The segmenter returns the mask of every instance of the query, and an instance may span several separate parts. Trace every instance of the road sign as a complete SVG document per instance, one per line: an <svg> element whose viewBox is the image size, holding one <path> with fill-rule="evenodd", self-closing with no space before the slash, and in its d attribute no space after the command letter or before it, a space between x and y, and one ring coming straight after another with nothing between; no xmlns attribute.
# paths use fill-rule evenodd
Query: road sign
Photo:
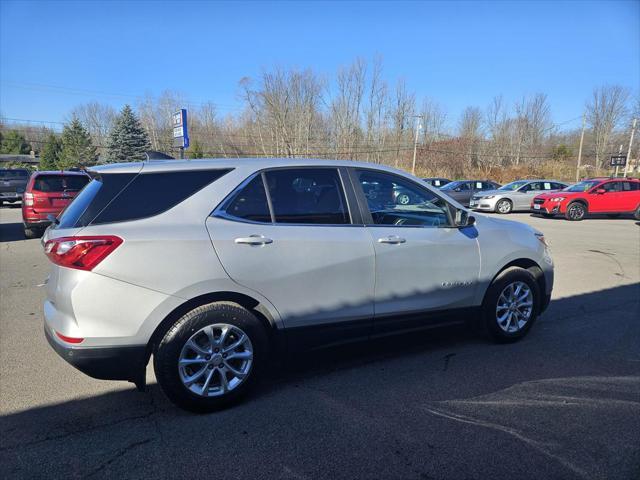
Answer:
<svg viewBox="0 0 640 480"><path fill-rule="evenodd" d="M626 165L627 157L626 155L612 155L610 158L610 166L615 167L625 166Z"/></svg>
<svg viewBox="0 0 640 480"><path fill-rule="evenodd" d="M186 109L182 109L173 114L172 118L173 132L173 147L188 148L189 146L189 141L187 125L187 113Z"/></svg>

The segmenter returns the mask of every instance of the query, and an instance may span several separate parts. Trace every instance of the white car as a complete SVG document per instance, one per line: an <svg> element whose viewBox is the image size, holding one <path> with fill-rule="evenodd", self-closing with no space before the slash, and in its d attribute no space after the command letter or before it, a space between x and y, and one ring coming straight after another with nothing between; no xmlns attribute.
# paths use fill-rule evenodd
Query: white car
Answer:
<svg viewBox="0 0 640 480"><path fill-rule="evenodd" d="M494 341L507 342L522 338L548 304L553 286L553 264L543 235L525 224L483 217L475 220L466 209L415 177L388 167L348 161L281 159L216 159L208 160L146 162L100 166L89 172L93 178L43 236L45 252L52 264L44 307L46 337L55 350L67 361L90 376L103 379L128 380L144 387L146 364L153 353L155 374L162 389L175 404L193 411L209 411L239 400L255 383L271 352L363 339L442 324L466 322L478 324ZM411 195L409 205L396 202L399 188Z"/></svg>
<svg viewBox="0 0 640 480"><path fill-rule="evenodd" d="M506 214L516 211L529 211L531 203L535 196L545 193L562 190L568 186L566 183L553 180L519 180L504 185L497 189L483 192L473 195L469 205L472 209L480 211L496 212L502 214Z"/></svg>

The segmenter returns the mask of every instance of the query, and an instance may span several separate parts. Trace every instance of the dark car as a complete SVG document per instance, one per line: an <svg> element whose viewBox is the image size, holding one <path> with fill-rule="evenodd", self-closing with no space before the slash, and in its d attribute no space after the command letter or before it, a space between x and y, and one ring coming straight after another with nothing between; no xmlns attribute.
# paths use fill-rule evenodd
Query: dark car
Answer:
<svg viewBox="0 0 640 480"><path fill-rule="evenodd" d="M25 238L34 238L41 235L44 230L51 222L51 216L56 217L73 199L77 194L91 179L86 173L78 171L45 171L34 173L29 180L23 197L22 212Z"/></svg>
<svg viewBox="0 0 640 480"><path fill-rule="evenodd" d="M500 184L492 181L484 180L459 180L450 182L439 190L468 208L471 198L475 193L484 191L493 190L499 188Z"/></svg>
<svg viewBox="0 0 640 480"><path fill-rule="evenodd" d="M0 169L0 205L6 202L13 203L21 200L23 194L26 188L27 183L29 179L29 170L25 169Z"/></svg>
<svg viewBox="0 0 640 480"><path fill-rule="evenodd" d="M426 178L421 179L431 185L437 188L441 188L451 182L451 180L445 178L439 177L430 177Z"/></svg>

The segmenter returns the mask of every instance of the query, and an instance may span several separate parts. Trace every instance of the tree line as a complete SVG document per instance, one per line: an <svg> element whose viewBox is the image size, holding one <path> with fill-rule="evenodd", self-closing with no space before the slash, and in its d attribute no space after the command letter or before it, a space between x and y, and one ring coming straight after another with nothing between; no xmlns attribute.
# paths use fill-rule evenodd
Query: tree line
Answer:
<svg viewBox="0 0 640 480"><path fill-rule="evenodd" d="M378 59L370 63L358 58L350 65L340 69L330 81L312 70L280 69L265 71L256 79L244 78L238 83L243 106L238 112L222 113L214 103L191 104L178 93L166 92L158 97L143 97L135 105L136 113L127 105L118 113L110 106L94 101L73 108L61 135L32 127L19 130L38 152L44 165L65 168L79 164L140 160L146 158L144 151L152 149L174 155L171 115L180 108L188 107L191 145L186 154L188 158L257 156L335 158L382 163L410 170L416 142L416 173L422 175L440 175L458 178L476 176L491 177L505 181L513 177L538 175L572 178L575 174L575 163L580 135L580 117L584 115L586 127L581 177L607 172L609 155L617 153L621 144L626 152L631 118L640 116L640 100L632 97L630 89L616 85L598 86L585 104L584 110L571 120L573 128L553 122L549 99L545 93L534 93L511 103L499 94L488 105L467 107L457 119L450 118L442 105L432 98L418 99L401 78L392 85L384 80L382 62ZM638 157L637 146L632 156Z"/></svg>

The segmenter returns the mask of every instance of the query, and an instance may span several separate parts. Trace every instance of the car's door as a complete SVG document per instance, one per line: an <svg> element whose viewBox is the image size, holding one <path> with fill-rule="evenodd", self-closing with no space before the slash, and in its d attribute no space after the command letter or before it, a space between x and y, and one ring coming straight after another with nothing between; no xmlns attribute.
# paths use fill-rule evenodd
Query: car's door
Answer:
<svg viewBox="0 0 640 480"><path fill-rule="evenodd" d="M620 200L621 212L632 212L636 210L640 204L640 183L636 181L622 181L621 184Z"/></svg>
<svg viewBox="0 0 640 480"><path fill-rule="evenodd" d="M514 210L528 210L532 201L534 197L544 192L543 191L543 182L530 182L523 186L513 195L514 203Z"/></svg>
<svg viewBox="0 0 640 480"><path fill-rule="evenodd" d="M334 167L274 169L259 173L246 181L221 205L206 222L215 249L226 271L235 282L259 292L277 308L289 333L313 332L312 337L304 336L313 343L326 343L337 330L342 330L338 335L342 339L369 334L373 313L374 271L374 252L370 236L362 224L351 189L345 192L344 174ZM336 324L340 329L325 329L330 324ZM349 203L346 193L353 199Z"/></svg>
<svg viewBox="0 0 640 480"><path fill-rule="evenodd" d="M589 212L594 213L600 213L615 212L619 203L620 189L621 183L616 180L612 180L599 185L591 190L588 199L589 204L588 207ZM597 193L603 191L603 193Z"/></svg>
<svg viewBox="0 0 640 480"><path fill-rule="evenodd" d="M366 169L354 169L351 175L364 210L365 220L375 248L375 313L374 332L382 333L390 329L409 328L427 321L423 313L468 307L472 303L477 285L480 266L479 247L476 239L477 233L475 227L453 228L453 207L437 194L405 177L390 173ZM411 204L401 205L394 201L392 192L399 187L411 192ZM380 185L374 198L361 187L373 183Z"/></svg>

